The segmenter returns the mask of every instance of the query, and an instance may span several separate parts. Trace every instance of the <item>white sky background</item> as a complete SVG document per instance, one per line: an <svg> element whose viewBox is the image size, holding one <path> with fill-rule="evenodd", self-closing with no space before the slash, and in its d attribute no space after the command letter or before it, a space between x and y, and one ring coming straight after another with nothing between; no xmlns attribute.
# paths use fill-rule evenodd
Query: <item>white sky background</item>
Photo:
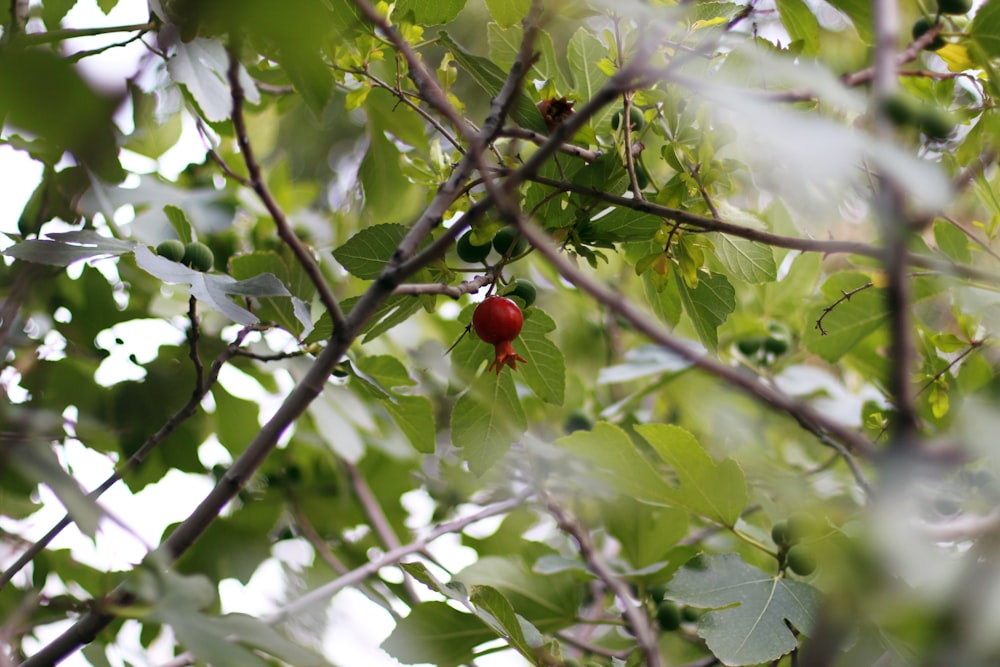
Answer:
<svg viewBox="0 0 1000 667"><path fill-rule="evenodd" d="M142 559L149 545L156 545L164 527L186 517L212 486L206 478L174 472L134 496L121 483L102 496L101 503L138 534L134 537L105 521L95 544L71 526L53 543L53 548L71 548L78 560L100 567L126 568ZM393 628L390 616L354 590L346 590L334 598L325 645L327 658L341 666L390 667L399 664L377 647ZM0 145L0 183L4 183L0 203L0 234L16 232L20 212L39 182L42 166L23 153ZM246 588L230 579L220 585L224 610L263 615L274 610L282 589L282 571L276 559L265 562ZM100 88L121 90L148 51L138 42L81 61L82 74ZM103 14L92 0L80 0L63 22L63 27L93 27L142 23L148 19L147 3L141 0L121 0L108 17ZM178 174L190 161L202 161L205 151L189 118L181 142L156 163L137 156L123 155L123 163L129 171L149 172L157 169L168 176ZM85 490L98 486L112 471L110 461L78 444L67 446L66 461ZM144 325L142 335L121 335L127 341L121 352L122 361L132 352L142 360L153 358L158 344L181 341L181 334L165 322L162 326ZM110 655L113 664L122 665L121 657L136 665L159 665L171 656L160 647L145 653L138 642L138 624L121 634L126 644L119 655ZM62 507L52 494L43 489L43 509L26 522L29 537L38 539L65 514ZM472 560L474 554L459 545L456 536L445 536L431 548L447 564L457 570ZM312 550L306 545L287 541L276 548L285 562L309 562ZM73 40L67 47L70 51L91 49L122 40L121 34ZM406 504L415 516L414 525L426 525L429 512L425 499L412 496ZM509 652L477 661L484 667L526 664ZM54 624L38 630L43 643L61 633L68 624ZM131 109L126 106L117 121L125 131L131 130ZM60 663L68 667L90 665L79 653ZM12 242L0 235L0 248ZM120 366L121 373L134 366L126 362ZM27 643L29 653L42 644ZM227 387L241 395L231 379ZM214 459L211 446L203 454ZM114 374L114 368L101 369Z"/></svg>

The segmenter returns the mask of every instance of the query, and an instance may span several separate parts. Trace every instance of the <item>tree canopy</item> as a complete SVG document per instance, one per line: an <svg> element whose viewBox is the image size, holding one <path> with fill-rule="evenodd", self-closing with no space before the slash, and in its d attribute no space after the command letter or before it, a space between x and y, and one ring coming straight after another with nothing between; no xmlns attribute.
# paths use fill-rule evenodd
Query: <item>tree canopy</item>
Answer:
<svg viewBox="0 0 1000 667"><path fill-rule="evenodd" d="M146 23L88 28L67 21L78 0L12 1L0 39L0 142L39 163L43 172L3 250L1 285L0 575L0 667L53 665L71 656L93 665L344 665L325 645L328 601L350 587L383 610L392 628L380 649L402 664L463 665L990 665L1000 660L996 542L1000 535L996 326L1000 328L996 144L1000 137L1000 2L855 0L749 2L644 0L296 0L151 0ZM137 494L171 475L208 482L210 490L127 570L84 563L54 538L66 531L101 545L113 525L131 531L102 494L116 486ZM270 614L223 613L219 584L249 579L275 561L286 575ZM135 73L111 90L83 74L77 64L138 41L146 51ZM112 463L115 472L95 488L82 483L70 452L85 451ZM476 557L457 572L428 548L448 535ZM166 173L162 156L196 136L199 157L178 174ZM29 526L50 497L67 515L40 539ZM150 353L107 369L130 335ZM172 330L175 342L142 341L153 324ZM310 554L303 564L283 557L285 541ZM72 40L97 34L106 45L81 51ZM96 0L105 14L134 0ZM151 653L138 663L122 646Z"/></svg>

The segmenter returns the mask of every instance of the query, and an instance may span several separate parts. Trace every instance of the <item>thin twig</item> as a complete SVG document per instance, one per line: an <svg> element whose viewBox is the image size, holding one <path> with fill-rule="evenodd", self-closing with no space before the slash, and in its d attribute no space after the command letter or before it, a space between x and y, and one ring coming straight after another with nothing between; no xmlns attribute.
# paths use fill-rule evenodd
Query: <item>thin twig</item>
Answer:
<svg viewBox="0 0 1000 667"><path fill-rule="evenodd" d="M268 211L276 225L278 235L289 247L319 294L320 300L329 313L335 330L345 327L344 315L327 281L324 277L315 259L302 243L291 227L283 211L277 203L262 177L260 166L251 145L243 113L244 94L240 78L240 64L237 53L237 48L229 48L229 59L228 76L232 99L232 120L234 132L247 169L251 186Z"/></svg>
<svg viewBox="0 0 1000 667"><path fill-rule="evenodd" d="M815 327L819 330L821 335L826 336L829 332L823 327L822 323L825 318L842 303L849 301L854 295L870 288L874 287L874 283L870 281L860 286L848 291L841 290L842 296L828 306L825 307L815 322Z"/></svg>

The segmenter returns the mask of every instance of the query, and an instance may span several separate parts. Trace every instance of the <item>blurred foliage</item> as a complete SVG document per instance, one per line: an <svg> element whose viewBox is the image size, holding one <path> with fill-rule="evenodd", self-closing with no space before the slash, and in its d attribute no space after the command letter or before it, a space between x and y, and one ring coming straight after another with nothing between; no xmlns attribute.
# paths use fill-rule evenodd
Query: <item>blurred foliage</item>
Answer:
<svg viewBox="0 0 1000 667"><path fill-rule="evenodd" d="M1000 0L987 0L963 15L963 3L898 2L895 53L877 52L874 5L854 0L773 3L567 0L517 1L183 0L152 2L148 23L91 30L68 22L76 0L42 0L6 17L0 42L0 143L38 162L42 176L7 236L0 272L0 387L0 612L1 664L19 664L57 622L99 612L118 619L83 650L81 660L104 666L118 648L218 665L335 664L322 645L328 619L312 605L351 585L394 618L381 649L404 664L463 665L501 651L502 664L668 664L991 665L1000 660L997 561L998 297ZM197 521L197 539L180 554L153 551L135 567L98 566L61 540L33 549L46 505L61 505L98 553L120 552L111 526L128 523L128 497L170 484L181 495L208 484L236 495L221 514L164 526L163 539ZM513 295L524 308L517 371L486 372L494 352L469 329L475 304L487 293ZM289 619L221 613L220 583L249 584L278 564L286 577L268 593ZM98 88L75 64L136 40L146 45L136 74L112 90ZM553 132L638 62L642 82L594 110L532 174L523 171ZM491 123L511 71L527 72L501 132L484 147L469 138ZM169 239L209 246L215 265L191 268L151 250ZM425 541L452 532L473 558L460 566L430 557ZM265 435L279 442L243 485L231 466ZM114 502L90 496L94 466L121 476ZM327 379L310 377L326 347L346 338L351 344ZM511 224L511 206L549 237L550 248L534 248ZM467 529L465 518L497 504L495 530ZM102 33L108 46L73 53L68 39ZM390 271L414 253L419 264L398 291ZM174 177L164 167L173 150L198 157ZM881 82L871 67L895 59L899 71ZM914 49L910 38L932 28L939 39ZM287 398L300 385L314 390L307 405ZM891 253L905 253L906 271L891 274ZM456 253L454 240L466 233L475 252ZM517 56L527 35L535 38L526 63ZM102 13L137 0L99 1ZM328 311L334 299L353 329Z"/></svg>

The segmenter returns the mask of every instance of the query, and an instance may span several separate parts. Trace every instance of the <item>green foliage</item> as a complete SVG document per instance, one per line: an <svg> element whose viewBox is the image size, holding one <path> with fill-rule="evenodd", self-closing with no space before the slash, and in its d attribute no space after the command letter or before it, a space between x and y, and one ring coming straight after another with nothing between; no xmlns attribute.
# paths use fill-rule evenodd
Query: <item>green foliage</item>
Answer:
<svg viewBox="0 0 1000 667"><path fill-rule="evenodd" d="M610 4L564 1L164 0L145 25L83 26L74 0L44 0L3 19L0 53L0 144L37 167L37 183L10 178L9 194L24 207L3 226L0 321L0 525L0 634L24 667L74 659L103 667L130 655L222 665L328 665L318 648L343 605L386 638L381 649L403 664L527 664L797 664L821 646L837 664L926 663L993 664L1000 653L992 581L999 460L996 455L999 205L995 159L1000 133L1000 3L954 0L899 6L900 44L876 43L871 2L831 0L837 21L803 0L780 0L770 9L732 2ZM487 372L498 352L469 329L473 311L487 294L514 298L525 318L512 347L519 365ZM144 55L120 83L94 83L87 65L137 47ZM267 591L270 616L234 614L233 586ZM906 43L933 28L941 31L927 52L910 53ZM52 515L75 525L40 539ZM126 2L98 0L97 9L117 16ZM192 117L203 141L188 141Z"/></svg>

